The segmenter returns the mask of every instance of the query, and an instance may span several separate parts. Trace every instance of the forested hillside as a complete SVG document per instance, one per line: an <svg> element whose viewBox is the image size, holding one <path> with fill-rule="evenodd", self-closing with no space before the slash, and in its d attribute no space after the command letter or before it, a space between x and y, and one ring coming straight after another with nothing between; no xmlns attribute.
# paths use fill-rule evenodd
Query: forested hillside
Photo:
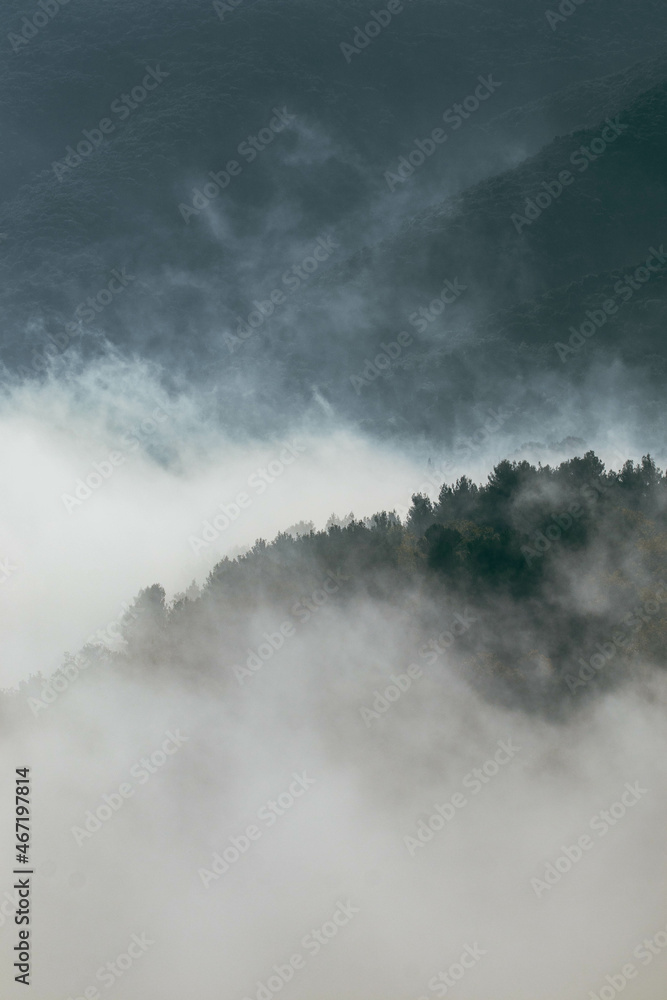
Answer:
<svg viewBox="0 0 667 1000"><path fill-rule="evenodd" d="M217 563L200 591L196 584L169 602L159 583L142 590L124 619L122 649L97 641L69 660L75 664L94 664L87 677L106 671L164 673L201 688L232 689L250 683L257 671L289 669L290 638L333 611L352 620L366 601L403 623L406 646L436 673L443 658L456 664L464 679L491 697L550 714L566 712L595 693L667 662L667 572L667 478L647 455L640 463L627 462L620 473L608 471L593 452L552 467L503 460L482 486L464 477L443 485L436 500L416 493L404 523L395 512L382 512L364 520L331 517L327 530L284 533L271 542L260 540L244 555ZM39 699L44 681L39 675L21 686L15 697ZM332 677L348 668L332 665ZM322 667L314 660L309 667L315 673Z"/></svg>

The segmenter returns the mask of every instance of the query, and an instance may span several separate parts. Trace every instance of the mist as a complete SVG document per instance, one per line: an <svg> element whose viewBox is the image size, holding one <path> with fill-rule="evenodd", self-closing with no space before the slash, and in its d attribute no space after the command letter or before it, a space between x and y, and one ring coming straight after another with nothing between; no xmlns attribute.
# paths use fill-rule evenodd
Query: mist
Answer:
<svg viewBox="0 0 667 1000"><path fill-rule="evenodd" d="M290 995L418 997L456 992L459 996L564 996L598 990L629 961L638 968L635 996L659 997L662 986L660 957L633 959L633 951L664 929L661 873L665 854L654 831L665 818L660 785L663 774L665 679L651 671L639 685L623 685L557 723L483 698L462 676L455 643L431 664L418 650L427 635L411 617L411 601L351 600L341 578L329 600L291 634L254 675L239 682L230 663L220 669L206 694L140 660L124 666L121 676L91 668L33 717L24 692L5 709L6 759L19 760L29 751L46 837L36 844L39 965L45 998L105 995L112 988L128 997L177 996L194 989L201 997ZM253 645L280 635L275 609L262 606L252 618ZM126 950L133 934L149 944L125 971L105 968ZM196 658L225 664L226 648L205 649L195 637ZM479 631L489 626L479 617L466 627Z"/></svg>
<svg viewBox="0 0 667 1000"><path fill-rule="evenodd" d="M667 924L664 895L667 483L665 382L667 10L659 0L498 4L297 0L7 1L0 12L3 138L0 238L0 731L3 804L17 813L0 826L0 965L3 997L21 996L28 983L39 1000L283 1000L615 1000L661 1000L664 994Z"/></svg>

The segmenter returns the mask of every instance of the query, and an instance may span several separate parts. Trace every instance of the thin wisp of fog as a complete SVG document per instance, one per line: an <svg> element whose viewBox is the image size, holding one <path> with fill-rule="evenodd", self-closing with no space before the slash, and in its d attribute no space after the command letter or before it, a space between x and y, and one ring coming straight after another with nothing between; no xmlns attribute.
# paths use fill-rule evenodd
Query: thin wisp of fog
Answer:
<svg viewBox="0 0 667 1000"><path fill-rule="evenodd" d="M6 1L0 14L3 127L0 314L0 760L0 996L54 1000L610 1000L663 1000L666 975L667 462L665 385L667 10L661 2L503 0L493 7L433 0L170 0Z"/></svg>

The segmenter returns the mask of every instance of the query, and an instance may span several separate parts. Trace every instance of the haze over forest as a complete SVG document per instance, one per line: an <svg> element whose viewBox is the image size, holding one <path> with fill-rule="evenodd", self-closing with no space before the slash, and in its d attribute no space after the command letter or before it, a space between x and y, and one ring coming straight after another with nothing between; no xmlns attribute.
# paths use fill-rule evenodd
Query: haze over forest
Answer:
<svg viewBox="0 0 667 1000"><path fill-rule="evenodd" d="M16 767L31 767L34 817L33 990L40 1000L274 1000L575 1000L662 1000L667 972L664 819L667 599L667 446L664 438L667 298L667 8L657 0L530 2L303 0L6 0L0 12L3 147L0 234L0 562L2 777L9 788ZM0 964L9 998L23 995L12 965L14 893L9 864L0 880ZM10 823L0 843L11 861Z"/></svg>

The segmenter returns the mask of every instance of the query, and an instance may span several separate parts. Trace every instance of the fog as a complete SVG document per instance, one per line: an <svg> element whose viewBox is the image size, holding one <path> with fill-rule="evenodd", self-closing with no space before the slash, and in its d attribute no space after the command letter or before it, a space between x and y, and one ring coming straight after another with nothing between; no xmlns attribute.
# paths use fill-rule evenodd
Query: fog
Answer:
<svg viewBox="0 0 667 1000"><path fill-rule="evenodd" d="M381 507L407 503L426 459L399 453L392 447L379 448L345 424L318 428L304 421L276 439L240 441L203 423L206 408L183 396L171 401L141 367L111 365L87 371L74 388L55 381L36 389L24 387L8 397L0 417L2 462L5 475L1 540L9 571L1 594L7 655L3 660L2 686L9 687L40 669L49 673L58 666L64 650L78 650L89 635L117 618L141 588L159 580L172 594L185 590L193 579L202 584L219 558L307 519L323 527L331 513L369 515Z"/></svg>
<svg viewBox="0 0 667 1000"><path fill-rule="evenodd" d="M667 292L665 145L667 8L658 0L499 4L298 0L6 1L0 13L3 151L0 232L0 731L2 788L11 790L19 767L31 770L31 984L37 1000L275 1000L525 1000L663 1000L667 954L664 829L665 713L665 328ZM0 872L1 996L21 996L15 962L17 892L8 862ZM16 846L9 818L0 827L5 862Z"/></svg>
<svg viewBox="0 0 667 1000"><path fill-rule="evenodd" d="M444 995L428 983L454 967L447 992L463 997L597 995L623 964L634 961L639 971L627 994L658 999L663 981L659 956L641 962L632 951L664 928L663 888L664 848L655 831L663 822L665 679L649 672L640 685L625 685L557 723L491 703L472 690L459 669L455 644L432 665L421 653L410 601L349 601L344 579L328 601L252 677L239 684L229 664L207 697L140 662L122 676L84 673L35 717L21 695L6 709L4 779L12 781L12 765L30 759L42 833L35 842L36 971L43 999L85 996L87 987L128 997L251 997L296 954L303 956L288 984L269 992L299 997ZM132 934L151 943L121 976L102 968L127 950ZM253 626L257 634L275 635L280 623L267 607ZM459 957L469 945L477 957L460 980ZM594 818L624 796L632 805L614 807L610 823ZM225 660L225 650L195 649L198 656ZM381 700L398 675L401 695ZM319 948L306 935L325 925ZM167 732L176 737L167 754L159 752ZM564 871L544 881L548 861ZM5 949L12 925L5 921L0 932ZM588 833L590 846L576 854L576 844Z"/></svg>
<svg viewBox="0 0 667 1000"><path fill-rule="evenodd" d="M277 435L268 428L261 438L218 427L209 399L192 393L168 394L162 384L159 367L112 354L86 365L77 357L44 380L15 383L6 390L0 413L0 454L5 475L0 540L4 579L1 594L5 648L0 685L8 689L33 674L54 672L66 650L73 652L120 617L140 589L158 581L172 598L194 581L201 586L219 559L244 551L259 538L270 539L302 521L322 530L331 515L366 518L384 508L405 518L413 492L436 496L442 484L464 474L482 481L496 462L507 456L554 463L592 447L615 469L629 457L639 457L651 434L640 435L630 422L605 427L605 413L597 405L599 427L591 420L582 437L570 435L582 426L565 415L544 442L530 438L531 422L515 403L487 406L484 400L459 413L447 447L417 440L409 449L375 439L335 412L318 407ZM659 459L663 453L658 440L653 453Z"/></svg>

